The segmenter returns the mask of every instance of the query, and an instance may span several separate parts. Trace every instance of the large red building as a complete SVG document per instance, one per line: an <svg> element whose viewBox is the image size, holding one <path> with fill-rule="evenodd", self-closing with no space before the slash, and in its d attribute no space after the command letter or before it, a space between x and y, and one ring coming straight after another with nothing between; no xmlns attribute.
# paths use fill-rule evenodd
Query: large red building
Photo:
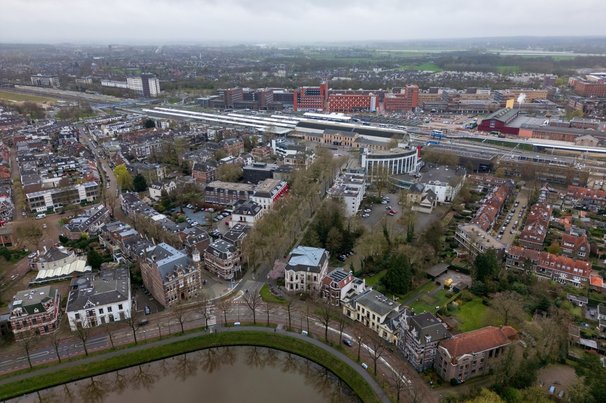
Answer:
<svg viewBox="0 0 606 403"><path fill-rule="evenodd" d="M513 109L505 108L491 114L481 121L481 122L478 126L478 131L488 132L497 131L501 133L518 135L520 128L518 127L512 127L508 125L519 116L519 109Z"/></svg>
<svg viewBox="0 0 606 403"><path fill-rule="evenodd" d="M580 79L582 78L573 78L570 82L576 94L581 96L590 97L606 97L606 81L603 79L593 80L595 81Z"/></svg>
<svg viewBox="0 0 606 403"><path fill-rule="evenodd" d="M293 98L293 107L294 111L309 110L325 110L327 106L328 96L328 84L324 81L320 86L314 87L301 87L295 90Z"/></svg>
<svg viewBox="0 0 606 403"><path fill-rule="evenodd" d="M409 85L405 87L404 92L393 94L386 94L383 101L384 105L384 110L387 112L397 112L408 111L412 110L418 106L419 90L418 86L414 85Z"/></svg>
<svg viewBox="0 0 606 403"><path fill-rule="evenodd" d="M376 111L377 97L373 94L368 94L330 93L328 99L327 108L329 112L358 112L363 111L372 112Z"/></svg>

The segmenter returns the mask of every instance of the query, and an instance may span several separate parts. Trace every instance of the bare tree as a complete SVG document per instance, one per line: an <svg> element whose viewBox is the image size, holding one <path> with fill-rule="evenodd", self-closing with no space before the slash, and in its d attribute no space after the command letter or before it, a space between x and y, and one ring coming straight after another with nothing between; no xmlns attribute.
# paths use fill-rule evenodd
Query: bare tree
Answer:
<svg viewBox="0 0 606 403"><path fill-rule="evenodd" d="M335 315L337 319L339 334L339 340L342 340L343 336L343 333L346 326L346 317L342 312L337 309L335 311Z"/></svg>
<svg viewBox="0 0 606 403"><path fill-rule="evenodd" d="M131 311L131 315L128 319L127 322L132 332L135 344L138 344L137 335L137 331L139 328L139 323L137 319L136 318L135 313Z"/></svg>
<svg viewBox="0 0 606 403"><path fill-rule="evenodd" d="M270 314L272 306L268 303L265 303L266 319L266 325L269 326L270 322Z"/></svg>
<svg viewBox="0 0 606 403"><path fill-rule="evenodd" d="M288 326L289 330L292 329L292 310L294 302L294 300L293 298L289 296L286 300L286 305L288 316Z"/></svg>
<svg viewBox="0 0 606 403"><path fill-rule="evenodd" d="M511 319L518 319L524 315L522 300L520 294L514 291L497 292L493 297L491 303L492 307L500 314L503 319L503 325L509 325Z"/></svg>
<svg viewBox="0 0 606 403"><path fill-rule="evenodd" d="M333 310L328 300L320 302L320 306L317 312L320 321L324 327L325 332L324 334L325 342L328 342L328 331L331 320L333 316Z"/></svg>
<svg viewBox="0 0 606 403"><path fill-rule="evenodd" d="M206 296L204 292L203 292L198 296L198 300L199 304L198 308L201 314L205 321L205 329L207 329L209 320L211 317L211 308L208 297Z"/></svg>
<svg viewBox="0 0 606 403"><path fill-rule="evenodd" d="M232 301L228 299L223 299L217 302L217 307L223 314L224 320L224 324L228 323L227 322L227 313L230 310L232 305Z"/></svg>
<svg viewBox="0 0 606 403"><path fill-rule="evenodd" d="M177 320L180 325L182 335L184 332L184 324L186 320L187 310L185 306L180 302L171 307L174 313L174 316Z"/></svg>
<svg viewBox="0 0 606 403"><path fill-rule="evenodd" d="M76 335L80 340L82 343L84 351L86 356L88 356L88 350L86 345L86 341L87 341L90 335L90 328L79 325L76 330Z"/></svg>
<svg viewBox="0 0 606 403"><path fill-rule="evenodd" d="M244 296L244 300L249 309L252 311L253 319L253 324L257 325L256 324L256 309L262 301L258 287L252 290L253 291L246 290Z"/></svg>
<svg viewBox="0 0 606 403"><path fill-rule="evenodd" d="M398 369L398 370L391 371L391 382L392 380L391 386L393 387L396 398L396 403L400 403L401 393L405 390L408 385L409 381L405 378L404 371Z"/></svg>
<svg viewBox="0 0 606 403"><path fill-rule="evenodd" d="M374 365L374 375L377 376L377 362L384 354L386 352L385 341L378 336L372 335L368 341L370 351L369 352Z"/></svg>
<svg viewBox="0 0 606 403"><path fill-rule="evenodd" d="M103 324L103 328L105 331L107 335L110 342L111 348L113 349L115 348L114 343L112 332L112 323L108 322L108 323Z"/></svg>
<svg viewBox="0 0 606 403"><path fill-rule="evenodd" d="M103 402L105 398L110 391L109 385L104 381L102 377L89 377L90 383L85 384L79 392L82 399L82 401L91 402Z"/></svg>
<svg viewBox="0 0 606 403"><path fill-rule="evenodd" d="M51 342L59 362L60 364L62 361L59 349L62 340L60 337L57 330L51 334Z"/></svg>
<svg viewBox="0 0 606 403"><path fill-rule="evenodd" d="M38 336L37 335L33 335L31 336L26 338L21 341L26 354L26 356L29 366L30 370L33 366L31 360L31 354L30 354L32 347L36 344L38 340Z"/></svg>

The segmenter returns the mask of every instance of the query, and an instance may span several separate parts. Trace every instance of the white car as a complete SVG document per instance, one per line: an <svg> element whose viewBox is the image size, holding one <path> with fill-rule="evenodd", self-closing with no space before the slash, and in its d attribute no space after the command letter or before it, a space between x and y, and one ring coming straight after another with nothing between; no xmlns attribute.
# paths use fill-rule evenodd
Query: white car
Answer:
<svg viewBox="0 0 606 403"><path fill-rule="evenodd" d="M371 211L371 209L366 209L365 208L364 213L370 213Z"/></svg>

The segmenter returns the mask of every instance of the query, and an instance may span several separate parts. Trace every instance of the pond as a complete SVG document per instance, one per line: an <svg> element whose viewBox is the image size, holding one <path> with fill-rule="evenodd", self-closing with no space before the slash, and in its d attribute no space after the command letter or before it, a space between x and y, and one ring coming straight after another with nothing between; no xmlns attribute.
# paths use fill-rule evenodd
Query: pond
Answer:
<svg viewBox="0 0 606 403"><path fill-rule="evenodd" d="M168 402L180 403L185 402L286 402L290 403L305 402L360 402L351 389L330 371L308 360L295 355L272 349L259 347L240 346L214 348L186 354L58 386L12 400L12 402L103 402L108 403L131 402L161 403Z"/></svg>

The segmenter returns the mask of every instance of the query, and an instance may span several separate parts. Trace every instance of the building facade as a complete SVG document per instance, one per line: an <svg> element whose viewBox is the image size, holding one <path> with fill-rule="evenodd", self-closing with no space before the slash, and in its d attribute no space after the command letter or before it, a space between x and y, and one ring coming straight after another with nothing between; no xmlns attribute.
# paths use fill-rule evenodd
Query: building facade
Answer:
<svg viewBox="0 0 606 403"><path fill-rule="evenodd" d="M305 246L298 246L290 252L285 270L285 287L288 292L319 292L321 288L322 280L325 276L327 271L329 258L328 252L325 249Z"/></svg>
<svg viewBox="0 0 606 403"><path fill-rule="evenodd" d="M47 286L43 287L20 291L14 296L9 308L10 308L9 324L16 341L27 339L36 335L43 335L51 333L57 330L60 322L60 304L61 300L59 292L56 288Z"/></svg>
<svg viewBox="0 0 606 403"><path fill-rule="evenodd" d="M76 331L78 327L90 328L131 318L131 298L130 275L128 269L124 268L103 269L98 273L91 273L72 280L66 308L66 312L71 330Z"/></svg>
<svg viewBox="0 0 606 403"><path fill-rule="evenodd" d="M226 280L232 280L242 271L240 254L238 248L231 243L223 239L219 239L209 245L207 249L204 252L204 261L206 269L220 278Z"/></svg>
<svg viewBox="0 0 606 403"><path fill-rule="evenodd" d="M418 315L410 316L400 322L403 326L400 330L398 344L405 357L416 370L421 372L433 367L436 354L439 342L450 337L450 335L445 324L443 323L431 313L423 313Z"/></svg>
<svg viewBox="0 0 606 403"><path fill-rule="evenodd" d="M379 177L385 175L395 175L408 174L416 172L418 168L418 153L416 149L408 149L397 148L386 151L380 151L376 150L371 152L366 148L361 155L361 165L365 170L366 174L371 180L375 180Z"/></svg>
<svg viewBox="0 0 606 403"><path fill-rule="evenodd" d="M516 330L509 326L499 327L491 326L460 334L441 342L438 348L434 367L439 376L446 381L455 380L462 382L471 378L487 374L491 368L491 364L504 353L505 349L509 346L517 334Z"/></svg>

